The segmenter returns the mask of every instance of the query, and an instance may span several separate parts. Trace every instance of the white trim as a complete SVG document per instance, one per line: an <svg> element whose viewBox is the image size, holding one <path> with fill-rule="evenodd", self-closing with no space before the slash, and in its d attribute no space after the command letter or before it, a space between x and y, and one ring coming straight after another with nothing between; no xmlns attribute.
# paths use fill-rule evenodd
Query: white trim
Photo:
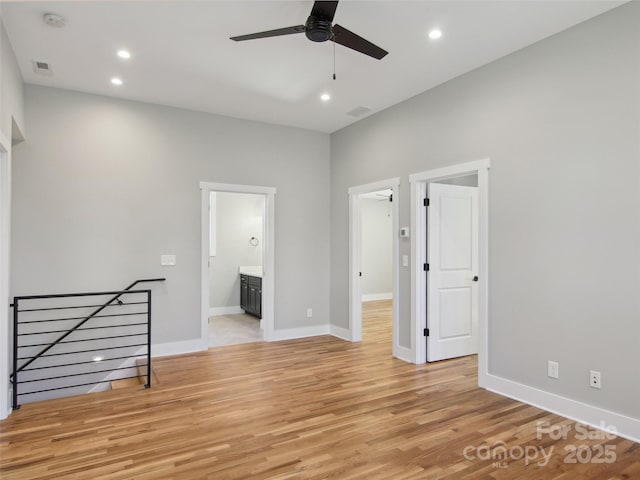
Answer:
<svg viewBox="0 0 640 480"><path fill-rule="evenodd" d="M330 335L330 327L329 324L319 325L286 329L275 330L270 341L278 341L295 339L326 335Z"/></svg>
<svg viewBox="0 0 640 480"><path fill-rule="evenodd" d="M151 352L153 357L158 357L178 355L203 351L208 349L207 344L202 342L200 339L193 339L184 341L172 342L157 344L152 344Z"/></svg>
<svg viewBox="0 0 640 480"><path fill-rule="evenodd" d="M210 192L209 197L209 213L210 217L209 244L209 257L216 257L217 245L217 196L216 192Z"/></svg>
<svg viewBox="0 0 640 480"><path fill-rule="evenodd" d="M334 325L330 325L330 332L329 332L331 335L344 340L351 341L351 333L349 329L345 329L345 328Z"/></svg>
<svg viewBox="0 0 640 480"><path fill-rule="evenodd" d="M400 181L399 177L391 178L362 185L354 186L348 188L348 195L357 195L376 192L377 191L391 189L396 188L400 185ZM396 198L396 192L393 191L394 203Z"/></svg>
<svg viewBox="0 0 640 480"><path fill-rule="evenodd" d="M201 194L201 341L204 346L209 344L209 328L208 321L210 308L209 303L209 238L210 224L209 205L211 192L222 192L260 194L265 196L265 212L263 220L263 253L262 296L262 318L259 325L263 331L265 341L274 341L275 281L275 201L276 188L272 187L204 182L200 182Z"/></svg>
<svg viewBox="0 0 640 480"><path fill-rule="evenodd" d="M410 183L425 182L429 181L431 182L459 177L468 175L472 175L476 173L480 170L485 170L490 168L490 158L485 158L483 159L477 160L464 163L435 169L416 173L410 175L409 178Z"/></svg>
<svg viewBox="0 0 640 480"><path fill-rule="evenodd" d="M229 184L212 182L200 182L200 189L215 192L242 193L272 195L276 195L276 188L264 186L250 185Z"/></svg>
<svg viewBox="0 0 640 480"><path fill-rule="evenodd" d="M493 375L489 374L484 377L484 388L493 392L562 416L602 430L602 423L608 427L615 427L618 436L640 443L640 420L587 404Z"/></svg>
<svg viewBox="0 0 640 480"><path fill-rule="evenodd" d="M11 349L9 329L9 299L10 291L9 287L10 275L10 229L11 197L11 142L0 132L0 346L0 419L7 418L11 410L11 405L9 379L9 371L10 367L9 353Z"/></svg>
<svg viewBox="0 0 640 480"><path fill-rule="evenodd" d="M362 294L361 301L364 302L373 301L388 300L392 300L393 296L393 292L388 292L384 293L364 294Z"/></svg>
<svg viewBox="0 0 640 480"><path fill-rule="evenodd" d="M393 287L392 298L399 298L399 228L400 180L397 176L393 178L348 188L349 202L349 328L351 341L358 342L362 340L362 311L361 304L362 300L360 280L361 236L360 228L361 222L360 200L359 195L376 191L389 189L393 190L392 215L392 227L393 231L392 250L392 265ZM393 356L397 356L396 352L399 346L399 302L393 302L392 309L392 348Z"/></svg>
<svg viewBox="0 0 640 480"><path fill-rule="evenodd" d="M413 360L413 354L411 349L406 347L398 346L395 353L394 352L394 357L409 363L415 363Z"/></svg>
<svg viewBox="0 0 640 480"><path fill-rule="evenodd" d="M361 257L360 253L361 247L360 237L361 227L361 219L360 204L357 194L349 192L349 197L349 337L353 342L357 342L361 341L361 326L362 310L360 288L360 281L359 272L361 271L360 264Z"/></svg>
<svg viewBox="0 0 640 480"><path fill-rule="evenodd" d="M478 286L478 322L479 330L478 375L479 386L484 387L484 380L488 373L488 332L489 314L488 310L489 276L489 232L488 191L489 187L488 172L490 165L490 158L478 160L431 170L410 175L410 227L413 234L411 238L411 257L413 261L411 272L411 356L413 363L426 363L426 344L422 333L426 325L426 280L423 269L426 258L426 228L423 201L426 195L426 183L477 173L478 177L478 225L479 231L478 250L478 275L480 279Z"/></svg>
<svg viewBox="0 0 640 480"><path fill-rule="evenodd" d="M244 313L244 310L239 306L229 306L227 307L213 307L209 309L209 316L231 315L240 314Z"/></svg>

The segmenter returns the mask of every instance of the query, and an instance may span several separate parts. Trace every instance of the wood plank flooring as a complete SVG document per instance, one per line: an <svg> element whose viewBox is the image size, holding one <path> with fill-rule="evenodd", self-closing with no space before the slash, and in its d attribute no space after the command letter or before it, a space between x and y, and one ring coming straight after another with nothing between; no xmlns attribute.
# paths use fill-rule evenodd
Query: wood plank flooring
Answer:
<svg viewBox="0 0 640 480"><path fill-rule="evenodd" d="M640 445L621 438L577 441L574 422L477 388L475 357L416 366L391 358L391 332L389 302L371 302L364 306L363 343L354 344L329 336L283 342L234 345L212 349L207 352L154 360L154 370L159 382L150 389L112 391L25 405L0 424L0 478L5 479L125 479L129 480L174 479L398 479L640 479ZM536 423L545 421L551 425L573 427L566 440L553 440L548 434L536 439ZM612 463L578 463L585 458L599 458L600 448L616 455ZM498 452L502 444L511 453L502 458L484 458ZM582 448L580 457L570 457L569 444ZM536 450L538 456L528 462L518 455ZM551 458L542 467L541 447ZM565 463L565 459L577 458L577 463Z"/></svg>

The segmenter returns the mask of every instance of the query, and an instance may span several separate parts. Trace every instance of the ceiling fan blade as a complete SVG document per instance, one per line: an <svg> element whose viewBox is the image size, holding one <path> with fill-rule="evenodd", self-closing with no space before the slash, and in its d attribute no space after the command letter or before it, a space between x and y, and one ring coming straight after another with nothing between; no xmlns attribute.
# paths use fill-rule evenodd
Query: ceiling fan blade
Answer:
<svg viewBox="0 0 640 480"><path fill-rule="evenodd" d="M318 19L327 21L332 22L333 20L338 3L338 1L315 1L310 15Z"/></svg>
<svg viewBox="0 0 640 480"><path fill-rule="evenodd" d="M301 33L305 31L305 25L299 25L295 26L272 30L250 34L232 37L229 39L236 41L242 41L256 39L279 36Z"/></svg>
<svg viewBox="0 0 640 480"><path fill-rule="evenodd" d="M341 26L337 24L333 26L333 36L331 40L338 44L342 45L379 60L388 54L388 52L365 39L361 37Z"/></svg>

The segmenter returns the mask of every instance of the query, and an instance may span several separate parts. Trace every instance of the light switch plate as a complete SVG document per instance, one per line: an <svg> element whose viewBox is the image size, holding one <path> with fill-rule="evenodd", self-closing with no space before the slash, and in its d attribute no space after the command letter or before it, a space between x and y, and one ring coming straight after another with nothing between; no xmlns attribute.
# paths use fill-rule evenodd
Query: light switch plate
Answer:
<svg viewBox="0 0 640 480"><path fill-rule="evenodd" d="M402 255L402 264L404 267L408 267L409 265L409 256L407 255Z"/></svg>
<svg viewBox="0 0 640 480"><path fill-rule="evenodd" d="M176 264L176 255L170 255L164 254L166 255L161 255L161 266L175 266Z"/></svg>

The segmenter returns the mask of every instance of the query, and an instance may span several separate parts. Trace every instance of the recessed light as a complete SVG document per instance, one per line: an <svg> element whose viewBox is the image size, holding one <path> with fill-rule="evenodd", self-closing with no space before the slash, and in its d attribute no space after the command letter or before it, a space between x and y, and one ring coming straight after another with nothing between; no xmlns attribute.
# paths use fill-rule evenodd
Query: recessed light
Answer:
<svg viewBox="0 0 640 480"><path fill-rule="evenodd" d="M435 30L431 30L428 35L430 39L434 39L432 40L438 39L442 37L442 31L438 29L433 29Z"/></svg>
<svg viewBox="0 0 640 480"><path fill-rule="evenodd" d="M120 78L116 77L115 77L111 79L111 83L114 85L119 86L123 84L123 82Z"/></svg>
<svg viewBox="0 0 640 480"><path fill-rule="evenodd" d="M97 362L99 362L103 360L103 357L101 356L94 356L93 358L92 356L92 361Z"/></svg>
<svg viewBox="0 0 640 480"><path fill-rule="evenodd" d="M323 93L320 97L321 100L325 102L329 101L331 98L331 96L327 93Z"/></svg>
<svg viewBox="0 0 640 480"><path fill-rule="evenodd" d="M118 57L122 58L123 59L130 59L131 57L131 55L129 51L122 49L117 52Z"/></svg>

